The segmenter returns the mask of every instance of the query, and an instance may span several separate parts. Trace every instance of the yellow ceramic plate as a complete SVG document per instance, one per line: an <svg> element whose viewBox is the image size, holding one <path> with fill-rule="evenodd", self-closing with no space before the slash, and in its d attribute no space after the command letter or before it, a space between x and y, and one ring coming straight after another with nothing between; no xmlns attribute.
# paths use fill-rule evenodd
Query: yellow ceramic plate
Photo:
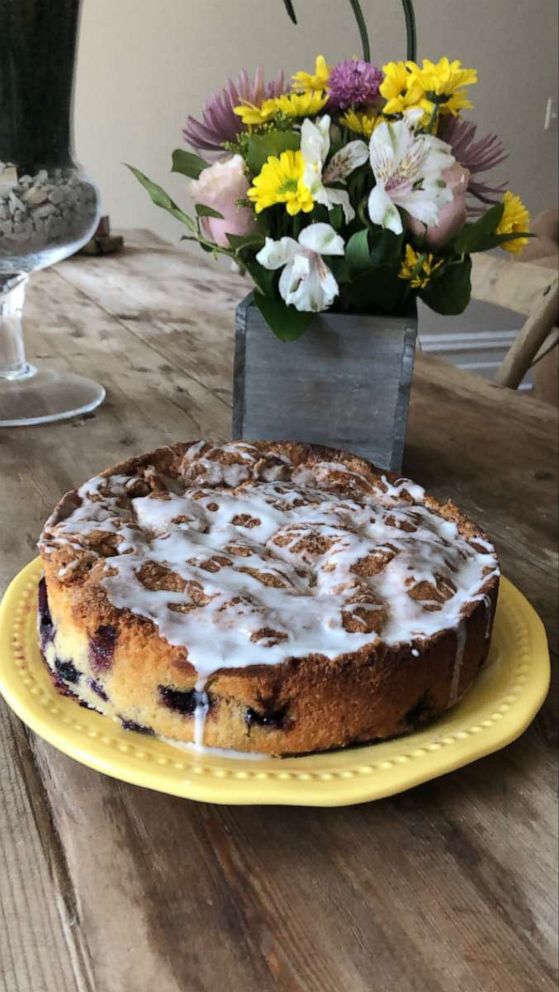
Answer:
<svg viewBox="0 0 559 992"><path fill-rule="evenodd" d="M326 806L351 804L387 797L458 768L509 744L525 730L543 702L548 689L550 670L546 639L542 623L523 595L505 578L502 582L488 665L463 700L435 724L422 731L397 740L306 757L279 759L198 755L144 735L122 729L116 722L80 707L74 700L60 696L53 687L38 650L36 635L36 596L41 567L38 559L26 566L10 585L0 607L0 691L13 710L33 731L74 759L108 775L144 787L192 799L226 804L280 804Z"/></svg>

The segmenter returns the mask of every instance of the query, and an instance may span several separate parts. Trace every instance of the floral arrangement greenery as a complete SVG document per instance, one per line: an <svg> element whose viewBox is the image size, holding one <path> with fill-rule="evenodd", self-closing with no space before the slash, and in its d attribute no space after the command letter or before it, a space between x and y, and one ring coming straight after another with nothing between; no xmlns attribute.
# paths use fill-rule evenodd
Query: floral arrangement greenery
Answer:
<svg viewBox="0 0 559 992"><path fill-rule="evenodd" d="M282 73L266 84L261 68L251 80L246 71L210 99L200 120L188 117L183 135L195 152L177 149L172 154L172 171L187 176L196 216L187 215L161 188L136 169L131 169L154 201L187 227L186 240L196 240L205 251L227 255L253 278L256 302L272 330L283 340L294 340L305 331L314 313L325 310L394 315L405 313L416 295L440 314L459 314L470 301L471 254L500 246L511 253L520 251L528 239L529 215L520 198L500 185L491 184L484 175L507 157L497 136L477 137L476 126L461 115L472 107L468 89L477 82L477 72L448 59L415 61L415 28L410 0L403 0L408 32L408 58L378 67L370 61L368 36L358 0L350 0L363 42L363 59L349 58L332 66L319 54L313 72L297 71L287 87ZM292 20L296 18L291 1L283 0Z"/></svg>

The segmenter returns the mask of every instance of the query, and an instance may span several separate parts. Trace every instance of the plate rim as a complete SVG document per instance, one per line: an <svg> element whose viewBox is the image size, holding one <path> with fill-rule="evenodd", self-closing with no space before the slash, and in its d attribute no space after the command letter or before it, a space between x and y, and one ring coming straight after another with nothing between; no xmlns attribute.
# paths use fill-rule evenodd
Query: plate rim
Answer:
<svg viewBox="0 0 559 992"><path fill-rule="evenodd" d="M38 683L35 671L40 655L29 626L35 615L33 593L43 568L38 556L21 569L10 583L0 603L0 693L10 708L32 731L71 758L99 772L140 787L198 801L232 805L283 805L325 807L352 805L388 797L451 772L507 746L525 731L544 702L549 688L550 666L547 639L542 621L524 595L506 577L501 577L497 610L507 610L518 626L516 677L499 705L487 719L444 735L444 726L459 716L464 700L428 728L390 741L296 758L233 758L204 754L200 757L159 740L122 729L114 720L78 707L78 703L57 693L44 672L46 685ZM428 740L439 727L441 740ZM402 754L393 754L401 744ZM172 774L184 770L184 777ZM29 661L28 652L37 655Z"/></svg>

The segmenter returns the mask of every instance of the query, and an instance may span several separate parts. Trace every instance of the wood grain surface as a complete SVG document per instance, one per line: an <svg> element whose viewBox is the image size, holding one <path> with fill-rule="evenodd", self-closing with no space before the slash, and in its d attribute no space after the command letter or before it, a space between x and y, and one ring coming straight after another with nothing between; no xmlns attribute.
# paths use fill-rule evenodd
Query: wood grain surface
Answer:
<svg viewBox="0 0 559 992"><path fill-rule="evenodd" d="M0 702L0 992L380 992L552 992L555 988L557 929L556 693L551 695L529 732L504 751L400 796L352 808L331 809L220 807L175 799L111 780L69 760L26 730ZM135 232L122 255L74 259L34 277L29 290L28 335L31 356L96 377L107 387L107 401L96 413L58 425L0 431L0 587L33 555L40 525L61 493L108 465L163 442L203 436L216 439L229 436L234 306L247 290L243 280L201 257L185 254ZM417 357L404 470L439 496L451 496L495 537L505 572L531 600L554 637L557 590L556 531L556 418L551 408L433 360Z"/></svg>
<svg viewBox="0 0 559 992"><path fill-rule="evenodd" d="M252 296L248 296L237 309L234 375L232 435L234 439L273 440L290 440L321 444L350 451L396 473L401 473L410 393L417 338L417 314L415 310L405 319L329 313L316 314L302 337L287 344L272 334Z"/></svg>

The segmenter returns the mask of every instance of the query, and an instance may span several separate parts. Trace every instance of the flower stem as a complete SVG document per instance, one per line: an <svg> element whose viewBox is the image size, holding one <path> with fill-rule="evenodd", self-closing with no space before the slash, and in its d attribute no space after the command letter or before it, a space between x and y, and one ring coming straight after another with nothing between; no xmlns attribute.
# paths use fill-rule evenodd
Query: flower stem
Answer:
<svg viewBox="0 0 559 992"><path fill-rule="evenodd" d="M297 20L292 2L292 0L283 0L287 13L293 23L297 25Z"/></svg>
<svg viewBox="0 0 559 992"><path fill-rule="evenodd" d="M402 0L402 4L406 23L407 47L407 59L416 62L417 46L417 40L415 16L412 0Z"/></svg>
<svg viewBox="0 0 559 992"><path fill-rule="evenodd" d="M369 63L371 56L369 39L365 20L361 8L359 0L349 0L357 25L359 31L363 52L363 59Z"/></svg>
<svg viewBox="0 0 559 992"><path fill-rule="evenodd" d="M438 119L439 111L438 104L434 102L430 117L428 122L426 128L427 133L434 134L436 131L436 127Z"/></svg>
<svg viewBox="0 0 559 992"><path fill-rule="evenodd" d="M363 52L363 57L365 61L370 61L370 47L367 29L361 8L359 0L349 0L359 31ZM284 5L288 15L293 23L297 25L297 20L292 0L283 0Z"/></svg>
<svg viewBox="0 0 559 992"><path fill-rule="evenodd" d="M402 0L406 25L407 47L407 60L416 61L417 45L416 23L414 9L412 0ZM363 52L363 59L369 62L371 58L369 37L365 21L359 0L349 0L359 31ZM283 0L286 11L292 22L297 25L297 20L292 0Z"/></svg>
<svg viewBox="0 0 559 992"><path fill-rule="evenodd" d="M366 210L368 202L368 196L364 196L359 203L357 213L359 218L362 222L365 227L369 227L369 219Z"/></svg>

